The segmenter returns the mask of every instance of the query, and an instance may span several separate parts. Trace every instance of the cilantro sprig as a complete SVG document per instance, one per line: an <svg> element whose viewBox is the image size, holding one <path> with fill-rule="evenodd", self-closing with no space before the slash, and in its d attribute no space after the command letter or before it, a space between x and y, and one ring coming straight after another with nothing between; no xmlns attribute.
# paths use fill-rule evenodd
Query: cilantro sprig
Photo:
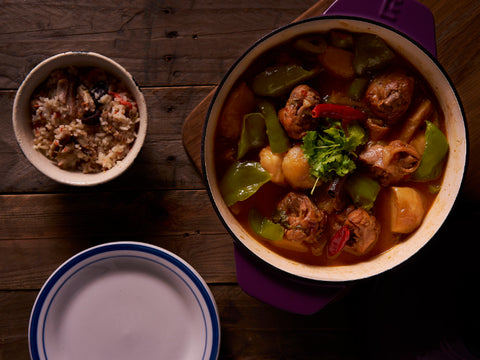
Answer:
<svg viewBox="0 0 480 360"><path fill-rule="evenodd" d="M303 138L302 148L311 168L310 173L319 181L329 181L336 177L343 177L357 168L353 159L357 156L355 152L358 146L365 144L367 139L365 131L362 127L356 124L351 124L348 128L348 136L342 128L339 121L331 121L328 125L316 131L308 131Z"/></svg>

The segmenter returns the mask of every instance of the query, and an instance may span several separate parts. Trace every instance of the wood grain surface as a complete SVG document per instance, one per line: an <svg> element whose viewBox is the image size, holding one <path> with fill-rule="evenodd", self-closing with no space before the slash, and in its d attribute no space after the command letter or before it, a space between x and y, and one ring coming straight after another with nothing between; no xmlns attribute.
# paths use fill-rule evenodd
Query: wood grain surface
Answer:
<svg viewBox="0 0 480 360"><path fill-rule="evenodd" d="M211 205L202 179L184 144L198 140L198 135L185 138L189 116L201 106L208 106L207 98L236 59L261 36L298 18L314 5L313 13L322 12L333 0L296 0L158 0L102 2L8 0L0 2L0 181L0 360L28 359L28 322L32 306L41 287L52 272L69 257L93 245L120 240L144 241L174 252L194 266L209 285L218 306L222 333L220 359L417 359L445 348L455 349L458 344L473 346L468 334L479 333L478 284L479 273L476 256L480 251L471 226L480 213L476 204L480 196L479 131L480 35L480 2L476 0L423 0L433 13L436 26L438 59L449 75L462 100L469 127L470 157L466 181L458 203L439 234L417 255L403 266L374 278L353 284L350 293L312 316L302 316L281 311L245 294L237 284L232 239L217 217ZM16 91L30 70L47 57L68 50L96 51L112 58L130 71L144 92L149 112L148 135L138 158L127 172L110 183L86 189L58 184L41 174L26 160L16 142L11 121L12 108ZM197 134L203 123L197 121L191 133Z"/></svg>

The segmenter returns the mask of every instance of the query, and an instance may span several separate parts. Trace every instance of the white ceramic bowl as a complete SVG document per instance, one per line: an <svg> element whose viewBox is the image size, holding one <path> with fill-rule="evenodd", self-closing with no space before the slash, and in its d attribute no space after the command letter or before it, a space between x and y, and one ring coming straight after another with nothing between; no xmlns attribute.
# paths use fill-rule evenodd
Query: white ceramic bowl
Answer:
<svg viewBox="0 0 480 360"><path fill-rule="evenodd" d="M115 178L124 172L133 162L143 145L147 129L147 110L145 100L141 91L131 75L119 64L105 56L91 52L66 52L51 57L38 64L27 76L16 93L13 109L13 127L18 143L26 157L39 171L52 179L65 184L80 186L89 186L104 183ZM31 97L36 88L46 79L53 70L70 66L89 66L101 68L113 75L123 82L136 101L138 106L140 121L137 136L131 150L125 158L108 171L94 174L86 174L76 171L63 170L33 147L33 137L30 104Z"/></svg>
<svg viewBox="0 0 480 360"><path fill-rule="evenodd" d="M272 266L279 270L301 278L322 281L339 282L362 279L381 273L398 265L408 259L423 247L436 233L447 217L455 201L461 186L465 169L467 156L467 129L462 107L457 93L442 67L426 50L397 31L374 21L357 18L337 16L331 17L327 16L309 19L288 25L271 33L254 44L232 67L219 85L210 106L205 125L202 149L202 161L203 171L212 202L219 216L233 236L253 254ZM351 265L331 267L308 265L286 258L266 248L248 234L231 213L221 196L216 177L214 159L214 133L222 107L227 96L235 82L257 57L272 48L299 35L315 32L324 32L332 29L341 29L353 32L375 33L384 39L396 52L401 54L413 64L427 80L438 98L446 120L446 133L450 146L442 188L419 229L406 241L402 242L386 252L367 261Z"/></svg>

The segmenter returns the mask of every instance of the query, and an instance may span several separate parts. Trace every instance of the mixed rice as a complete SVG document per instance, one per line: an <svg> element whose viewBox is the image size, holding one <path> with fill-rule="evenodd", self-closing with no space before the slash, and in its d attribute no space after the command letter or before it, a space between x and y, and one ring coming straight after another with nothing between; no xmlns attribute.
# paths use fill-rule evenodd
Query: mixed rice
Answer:
<svg viewBox="0 0 480 360"><path fill-rule="evenodd" d="M32 119L34 138L34 147L58 165L62 169L78 171L85 173L97 173L110 169L127 155L135 140L138 128L139 116L137 105L132 96L118 79L98 68L69 67L53 71L48 78L35 92L31 99Z"/></svg>

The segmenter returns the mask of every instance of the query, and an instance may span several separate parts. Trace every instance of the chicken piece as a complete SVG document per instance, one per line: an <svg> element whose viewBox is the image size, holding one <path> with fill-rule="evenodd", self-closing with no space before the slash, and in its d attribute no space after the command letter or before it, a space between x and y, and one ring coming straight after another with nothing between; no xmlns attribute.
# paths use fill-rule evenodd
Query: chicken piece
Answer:
<svg viewBox="0 0 480 360"><path fill-rule="evenodd" d="M420 226L425 216L425 208L423 202L423 197L419 191L413 188L407 187L391 187L389 195L390 197L389 205L390 203L391 228L392 232L397 233L406 234L410 233Z"/></svg>
<svg viewBox="0 0 480 360"><path fill-rule="evenodd" d="M82 116L82 112L80 107L78 107L76 97L76 90L74 85L71 81L69 84L65 102L67 107L67 110L70 116L74 118L78 118Z"/></svg>
<svg viewBox="0 0 480 360"><path fill-rule="evenodd" d="M369 131L370 137L371 140L376 141L380 140L384 138L388 132L390 128L386 126L385 125L384 121L380 119L368 118L366 122L366 126Z"/></svg>
<svg viewBox="0 0 480 360"><path fill-rule="evenodd" d="M96 108L95 102L86 86L82 84L78 86L77 91L81 105L81 107L84 113L91 113L95 112Z"/></svg>
<svg viewBox="0 0 480 360"><path fill-rule="evenodd" d="M306 157L300 145L295 145L286 153L283 159L282 165L282 169L283 175L287 183L294 188L299 189L311 189L315 184L315 180L310 173L310 166Z"/></svg>
<svg viewBox="0 0 480 360"><path fill-rule="evenodd" d="M390 125L395 123L405 114L409 107L411 102L414 86L414 79L411 77L401 72L393 72L379 75L372 80L367 89L365 96L368 103L374 114L383 119Z"/></svg>
<svg viewBox="0 0 480 360"><path fill-rule="evenodd" d="M64 152L59 153L55 160L56 160L58 165L61 169L68 170L74 170L78 168L79 162L78 156L74 149L69 147L66 147Z"/></svg>
<svg viewBox="0 0 480 360"><path fill-rule="evenodd" d="M347 251L358 255L362 255L366 253L371 249L378 239L380 232L380 225L374 216L369 214L367 211L362 208L357 208L349 213L345 223L351 231L350 239L347 243L345 249Z"/></svg>
<svg viewBox="0 0 480 360"><path fill-rule="evenodd" d="M70 130L69 130L64 126L60 126L59 128L55 130L55 135L54 140L51 144L48 152L48 156L53 159L56 158L61 151L64 150L65 146L71 142L73 137L73 136Z"/></svg>
<svg viewBox="0 0 480 360"><path fill-rule="evenodd" d="M274 154L271 149L270 146L266 146L260 151L259 156L259 160L261 165L264 169L270 173L271 177L271 181L277 184L282 185L286 185L287 183L284 176L282 168L282 164L284 159L285 153L278 154Z"/></svg>
<svg viewBox="0 0 480 360"><path fill-rule="evenodd" d="M349 201L349 198L345 189L344 184L347 177L338 177L326 184L322 187L317 187L318 191L314 191L313 200L319 209L326 211L330 215L335 213L340 212L345 209ZM331 218L329 215L329 219Z"/></svg>
<svg viewBox="0 0 480 360"><path fill-rule="evenodd" d="M67 95L69 88L69 82L67 78L62 78L58 80L56 91L56 95L58 96L58 100L64 105L66 104L67 99Z"/></svg>
<svg viewBox="0 0 480 360"><path fill-rule="evenodd" d="M312 118L312 111L315 106L321 102L320 94L313 89L306 85L299 85L293 89L287 102L285 107L279 111L279 119L289 137L296 139L300 139L305 135L307 131L315 129L317 125L317 120Z"/></svg>
<svg viewBox="0 0 480 360"><path fill-rule="evenodd" d="M414 147L399 140L394 140L387 145L383 145L379 143L372 142L368 144L364 151L359 156L359 160L368 165L372 172L378 179L383 186L387 186L396 183L405 179L417 169L419 165L421 156Z"/></svg>
<svg viewBox="0 0 480 360"><path fill-rule="evenodd" d="M277 205L276 213L274 219L285 227L284 239L292 242L299 243L320 244L322 241L322 234L324 233L327 223L327 214L319 209L305 194L290 192Z"/></svg>

